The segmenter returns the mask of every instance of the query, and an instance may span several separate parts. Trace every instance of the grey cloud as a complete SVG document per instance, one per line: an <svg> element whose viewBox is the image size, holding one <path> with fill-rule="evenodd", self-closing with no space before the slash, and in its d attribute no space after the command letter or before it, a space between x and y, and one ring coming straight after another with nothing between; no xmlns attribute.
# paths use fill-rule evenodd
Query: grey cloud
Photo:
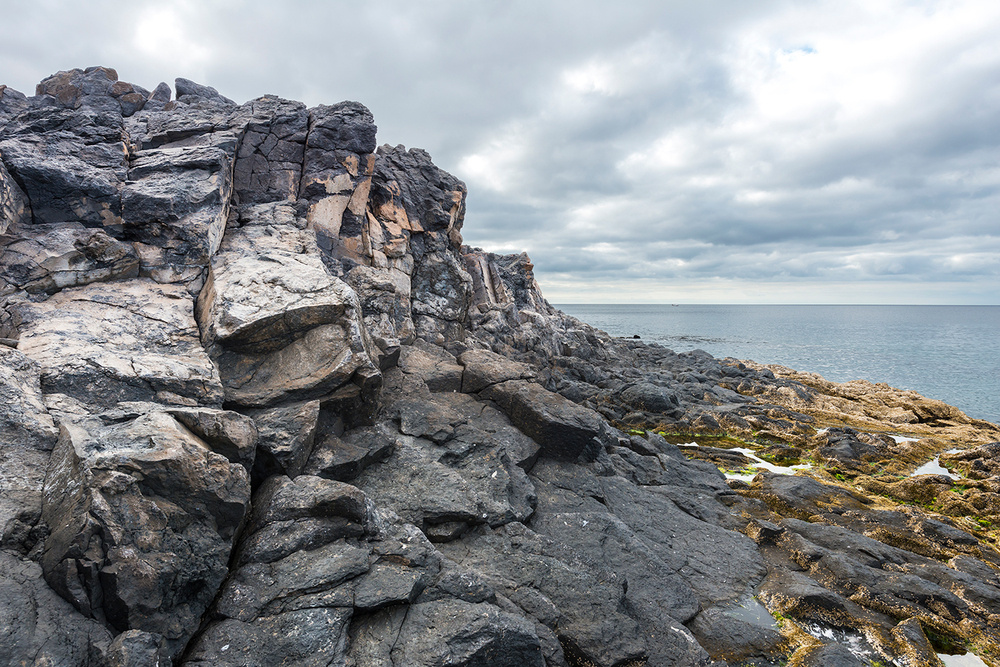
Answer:
<svg viewBox="0 0 1000 667"><path fill-rule="evenodd" d="M99 2L4 4L5 39L0 48L0 80L30 94L36 81L57 70L99 64L116 67L123 79L149 87L181 75L203 82L240 101L268 93L316 104L355 98L373 109L382 142L427 148L439 165L467 181L470 190L464 235L470 244L506 251L529 250L550 301L564 295L613 293L618 298L641 298L650 290L687 286L705 298L717 282L769 284L790 281L822 291L829 281L872 283L892 280L896 295L910 282L915 301L929 282L941 282L940 299L997 301L998 275L1000 188L1000 61L992 44L1000 19L986 0L926 3L941 16L974 16L960 32L946 33L962 21L924 23L918 48L891 14L904 11L904 0L884 0L880 20L846 3L640 1L611 5L597 0L479 2L374 0L368 3L262 2L227 3ZM870 71L886 72L895 96L881 102L881 87L852 92L851 85ZM884 31L887 51L863 51L861 62L844 36L860 35L858 50L874 48L865 39L865 27ZM847 81L843 98L810 86L814 77L834 73Z"/></svg>

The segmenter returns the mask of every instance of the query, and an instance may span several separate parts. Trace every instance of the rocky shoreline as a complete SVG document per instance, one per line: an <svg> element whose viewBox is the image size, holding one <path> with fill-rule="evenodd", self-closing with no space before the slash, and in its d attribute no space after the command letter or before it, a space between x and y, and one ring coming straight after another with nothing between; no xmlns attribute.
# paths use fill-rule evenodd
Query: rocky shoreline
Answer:
<svg viewBox="0 0 1000 667"><path fill-rule="evenodd" d="M241 105L183 78L147 91L104 67L55 73L31 97L0 87L0 664L79 667L164 665L543 666L941 665L939 654L971 652L985 665L1000 666L1000 428L913 393L865 382L831 383L816 375L614 338L552 308L541 295L527 255L498 255L462 245L465 186L418 149L376 145L374 118L355 101L315 108L267 95ZM911 475L932 459L948 474Z"/></svg>

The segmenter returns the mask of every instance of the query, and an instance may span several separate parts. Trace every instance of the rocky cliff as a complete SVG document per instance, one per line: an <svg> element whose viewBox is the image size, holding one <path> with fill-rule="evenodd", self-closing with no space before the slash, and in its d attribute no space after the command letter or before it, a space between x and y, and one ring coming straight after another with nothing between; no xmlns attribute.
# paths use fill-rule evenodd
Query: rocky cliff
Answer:
<svg viewBox="0 0 1000 667"><path fill-rule="evenodd" d="M611 666L939 664L936 652L970 649L990 664L1000 664L1000 463L1000 430L946 405L882 385L826 383L819 377L615 339L555 310L542 298L527 255L500 256L462 245L465 186L418 149L377 145L370 111L354 101L312 108L268 95L241 105L184 78L150 91L118 80L113 69L91 68L53 74L29 97L0 85L0 664L79 667L164 665L540 666ZM919 463L947 449L938 459L960 474L907 476ZM762 470L764 460L783 465L807 468L792 476Z"/></svg>

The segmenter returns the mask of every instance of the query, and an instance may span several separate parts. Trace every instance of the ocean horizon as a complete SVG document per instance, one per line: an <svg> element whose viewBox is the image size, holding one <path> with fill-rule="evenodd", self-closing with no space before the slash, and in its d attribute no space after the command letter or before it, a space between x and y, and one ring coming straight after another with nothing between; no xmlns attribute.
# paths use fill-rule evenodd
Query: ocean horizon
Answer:
<svg viewBox="0 0 1000 667"><path fill-rule="evenodd" d="M616 337L639 337L680 352L701 349L718 358L748 359L765 364L780 364L800 371L815 372L836 383L859 379L885 383L954 405L970 416L1000 424L1000 305L868 305L618 304L552 304L559 309Z"/></svg>

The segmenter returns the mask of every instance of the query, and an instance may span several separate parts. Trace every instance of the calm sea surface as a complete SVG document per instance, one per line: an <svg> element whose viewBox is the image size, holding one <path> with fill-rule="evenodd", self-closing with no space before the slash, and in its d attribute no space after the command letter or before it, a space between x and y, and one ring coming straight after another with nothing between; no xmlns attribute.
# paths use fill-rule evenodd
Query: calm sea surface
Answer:
<svg viewBox="0 0 1000 667"><path fill-rule="evenodd" d="M646 342L657 342L678 352L700 348L719 358L732 357L782 365L819 374L832 381L842 382L857 379L886 383L955 405L971 416L1000 424L1000 306L877 306L779 305L573 305L557 305L559 309L615 336L640 336Z"/></svg>

